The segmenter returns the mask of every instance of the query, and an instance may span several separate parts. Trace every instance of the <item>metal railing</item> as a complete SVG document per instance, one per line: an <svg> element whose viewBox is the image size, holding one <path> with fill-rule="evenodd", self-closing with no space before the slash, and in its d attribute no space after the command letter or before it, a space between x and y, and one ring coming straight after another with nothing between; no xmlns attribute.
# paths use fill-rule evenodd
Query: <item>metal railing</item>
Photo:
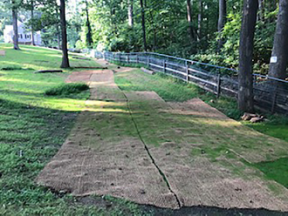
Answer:
<svg viewBox="0 0 288 216"><path fill-rule="evenodd" d="M138 53L124 53L98 52L94 50L91 53L93 57L106 59L104 60L132 64L141 64L156 72L161 72L187 82L191 82L206 90L215 94L218 96L223 95L237 98L238 92L238 80L237 71L233 69L195 61L162 54L148 52ZM253 74L254 78L254 98L256 107L261 110L276 113L288 114L288 81L283 80L259 74Z"/></svg>

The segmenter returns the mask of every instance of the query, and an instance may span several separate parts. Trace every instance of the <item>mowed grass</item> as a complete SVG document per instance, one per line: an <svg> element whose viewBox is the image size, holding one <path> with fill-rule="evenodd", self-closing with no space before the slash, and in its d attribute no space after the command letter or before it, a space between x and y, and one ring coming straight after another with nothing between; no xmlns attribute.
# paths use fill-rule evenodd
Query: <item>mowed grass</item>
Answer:
<svg viewBox="0 0 288 216"><path fill-rule="evenodd" d="M7 70L20 69L42 70L49 69L59 69L62 59L62 55L61 51L44 48L22 45L20 51L18 51L16 55L15 52L12 48L11 44L0 44L0 50L6 50L6 56L0 56L1 66L0 64L0 69L9 69ZM87 67L91 66L92 67L96 67L100 66L94 61L90 61L79 59L72 58L78 55L70 53L70 67L79 67L83 66Z"/></svg>
<svg viewBox="0 0 288 216"><path fill-rule="evenodd" d="M169 101L181 102L187 100L197 97L221 111L228 116L236 120L239 120L242 113L237 110L237 101L231 98L221 97L218 99L213 95L204 91L195 85L182 82L174 78L158 73L152 76L145 73L138 69L129 73L116 73L115 81L123 90L130 91L154 91L160 95L164 100ZM243 122L245 125L255 130L270 136L287 141L288 141L288 117L277 115L268 115L265 122L253 124L251 123ZM287 187L288 177L288 170L284 164L287 162L287 157L276 161L269 161L252 165L256 167L264 173L268 179L273 179ZM213 149L208 146L203 152L210 153L212 160L219 156L223 152L228 152L228 145L220 145L219 148ZM247 143L244 146L250 145L253 149L253 143L247 141ZM288 154L288 152L282 152L281 158ZM228 158L231 154L227 154Z"/></svg>
<svg viewBox="0 0 288 216"><path fill-rule="evenodd" d="M11 45L0 44L0 50L5 49L7 56L0 56L0 67L25 68L29 70L0 70L0 215L127 215L125 214L135 215L140 214L137 205L124 201L119 201L110 198L104 199L100 197L96 199L100 203L108 203L113 202L113 205L98 207L94 204L84 205L71 196L54 192L47 188L41 187L35 184L34 179L49 161L57 152L65 140L74 124L78 112L82 110L85 106L85 101L89 96L89 91L80 91L76 94L63 95L57 96L45 96L45 91L50 90L63 85L65 79L69 74L69 70L65 70L64 73L50 74L35 74L33 70L46 69L54 69L60 66L61 58L57 51L27 46L21 46L21 51L13 51ZM78 60L70 59L72 65L83 64ZM48 62L41 62L37 60L47 60Z"/></svg>
<svg viewBox="0 0 288 216"><path fill-rule="evenodd" d="M281 158L277 160L270 162L263 162L255 164L254 163L254 167L258 168L260 170L264 173L265 173L267 178L270 179L274 180L281 184L287 188L288 188L288 177L287 179L288 173L288 165L287 167L288 162L288 158Z"/></svg>

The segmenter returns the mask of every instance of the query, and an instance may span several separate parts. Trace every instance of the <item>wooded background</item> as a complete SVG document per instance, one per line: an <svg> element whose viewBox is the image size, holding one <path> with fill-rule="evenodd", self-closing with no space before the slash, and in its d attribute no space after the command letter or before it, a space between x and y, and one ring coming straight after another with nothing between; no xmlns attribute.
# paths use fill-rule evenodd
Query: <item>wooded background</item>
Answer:
<svg viewBox="0 0 288 216"><path fill-rule="evenodd" d="M144 47L142 32L142 10L144 17L146 32L147 49L151 51L208 62L234 68L238 67L239 51L238 53L243 0L233 0L160 0L76 0L67 2L67 18L68 46L81 49L87 47L103 49L111 51L143 51ZM44 30L43 39L46 46L57 47L61 45L59 8L56 0L24 0L17 6L20 19L29 23L33 24L35 30ZM271 54L278 10L278 0L259 0L259 9L255 37L254 58L254 71L261 73L267 73L269 61ZM12 23L11 12L4 6L2 1L0 8L0 35L3 34L4 25ZM32 19L30 11L33 7L34 15ZM143 8L140 7L143 2Z"/></svg>
<svg viewBox="0 0 288 216"><path fill-rule="evenodd" d="M127 52L151 51L191 59L197 61L228 67L239 71L239 95L238 100L241 110L253 111L253 72L281 79L287 79L288 15L288 2L284 0L171 0L78 0L71 1L58 0L5 0L0 3L1 16L0 35L3 34L3 29L6 24L16 23L17 18L26 23L28 29L35 31L41 30L44 46L63 48L63 58L62 67L70 67L66 47L79 49L92 48L102 51ZM276 62L270 64L270 56L276 57ZM19 48L14 42L14 49Z"/></svg>

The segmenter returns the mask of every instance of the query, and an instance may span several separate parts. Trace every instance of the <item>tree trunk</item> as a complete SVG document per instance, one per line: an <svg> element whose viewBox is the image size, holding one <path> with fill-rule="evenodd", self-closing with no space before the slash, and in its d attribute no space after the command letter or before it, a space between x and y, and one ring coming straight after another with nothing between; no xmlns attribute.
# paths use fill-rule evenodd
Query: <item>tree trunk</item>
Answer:
<svg viewBox="0 0 288 216"><path fill-rule="evenodd" d="M264 21L265 17L264 18L265 13L264 0L258 0L259 2L259 11L258 20Z"/></svg>
<svg viewBox="0 0 288 216"><path fill-rule="evenodd" d="M192 13L191 0L187 0L187 19L189 26L188 28L191 39L192 42L195 38L194 30L193 28L192 17Z"/></svg>
<svg viewBox="0 0 288 216"><path fill-rule="evenodd" d="M209 27L210 23L210 19L209 14L206 18L206 33L205 31L206 35L206 40L209 41L210 39L210 28ZM207 5L207 11L209 9Z"/></svg>
<svg viewBox="0 0 288 216"><path fill-rule="evenodd" d="M272 0L272 6L273 10L276 10L277 8L277 0Z"/></svg>
<svg viewBox="0 0 288 216"><path fill-rule="evenodd" d="M34 30L33 26L34 14L34 1L32 0L31 3L31 18L32 22L31 27L31 41L33 46L35 46Z"/></svg>
<svg viewBox="0 0 288 216"><path fill-rule="evenodd" d="M133 15L133 0L128 0L128 24L132 29L134 24Z"/></svg>
<svg viewBox="0 0 288 216"><path fill-rule="evenodd" d="M61 43L61 36L59 28L59 26L57 26L57 30L58 32L57 37L58 49L61 50L62 50Z"/></svg>
<svg viewBox="0 0 288 216"><path fill-rule="evenodd" d="M198 36L197 38L199 42L201 39L201 32L202 34L201 27L202 19L202 15L203 9L202 11L203 4L202 0L199 0L198 5L199 3L198 8L199 6L198 21Z"/></svg>
<svg viewBox="0 0 288 216"><path fill-rule="evenodd" d="M255 29L256 25L258 5L258 1L254 0L244 0L243 14L242 21L240 37L239 57L239 73L238 80L239 84L238 99L238 106L240 111L253 112L254 110L253 87L253 50Z"/></svg>
<svg viewBox="0 0 288 216"><path fill-rule="evenodd" d="M151 24L153 27L153 50L156 50L157 48L157 30L155 26L154 19L152 12L153 11L150 11L151 23Z"/></svg>
<svg viewBox="0 0 288 216"><path fill-rule="evenodd" d="M141 11L142 23L143 39L144 50L147 51L147 46L146 35L145 20L145 11L143 3L143 0L140 0Z"/></svg>
<svg viewBox="0 0 288 216"><path fill-rule="evenodd" d="M86 1L86 10L85 8L86 16L86 21L87 31L86 38L87 46L90 48L93 43L92 36L92 31L90 22L89 17L88 2L87 0Z"/></svg>
<svg viewBox="0 0 288 216"><path fill-rule="evenodd" d="M56 25L57 37L58 47L59 51L61 49L62 51L61 42L61 34L58 22ZM55 0L55 6L56 16L59 17L59 12L58 8L59 9L57 4L57 0Z"/></svg>
<svg viewBox="0 0 288 216"><path fill-rule="evenodd" d="M220 37L218 41L218 52L219 54L224 44L223 38L222 38L221 34L225 25L226 21L227 13L227 5L226 0L219 0L219 14L218 25L218 29L219 37Z"/></svg>
<svg viewBox="0 0 288 216"><path fill-rule="evenodd" d="M285 79L287 76L286 67L287 69L288 54L287 50L288 44L288 4L287 0L280 0L279 5L279 12L277 22L276 30L274 38L274 43L273 47L272 56L269 68L269 76L274 77L281 79Z"/></svg>
<svg viewBox="0 0 288 216"><path fill-rule="evenodd" d="M14 34L13 39L14 49L16 50L20 50L18 42L18 21L17 10L15 5L15 1L12 1L12 10L13 24L13 28Z"/></svg>
<svg viewBox="0 0 288 216"><path fill-rule="evenodd" d="M60 19L61 23L62 39L62 61L61 68L68 68L70 67L69 62L67 46L67 34L66 23L65 6L65 0L60 0Z"/></svg>

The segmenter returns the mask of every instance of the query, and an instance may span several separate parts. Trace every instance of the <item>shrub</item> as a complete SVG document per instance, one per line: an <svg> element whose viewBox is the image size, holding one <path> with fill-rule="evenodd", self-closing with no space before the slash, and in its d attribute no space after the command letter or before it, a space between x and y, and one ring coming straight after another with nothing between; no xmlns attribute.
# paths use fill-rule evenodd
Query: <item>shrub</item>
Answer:
<svg viewBox="0 0 288 216"><path fill-rule="evenodd" d="M4 67L0 68L0 70L6 71L15 70L24 70L24 69L18 66L7 66L9 67Z"/></svg>
<svg viewBox="0 0 288 216"><path fill-rule="evenodd" d="M57 96L64 95L77 94L83 91L85 91L89 89L89 86L87 84L81 83L70 83L68 84L63 84L47 90L45 91L45 95L50 96Z"/></svg>

